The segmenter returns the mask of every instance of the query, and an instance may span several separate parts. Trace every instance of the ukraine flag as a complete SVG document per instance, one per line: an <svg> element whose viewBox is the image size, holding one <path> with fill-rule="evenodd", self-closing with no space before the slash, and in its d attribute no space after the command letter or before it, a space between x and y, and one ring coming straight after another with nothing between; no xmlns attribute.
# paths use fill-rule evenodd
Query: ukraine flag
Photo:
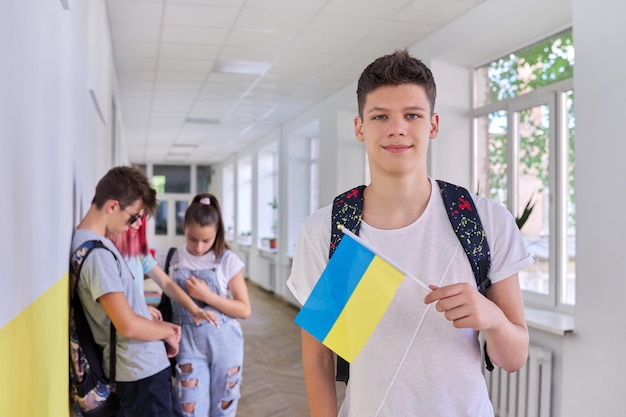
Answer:
<svg viewBox="0 0 626 417"><path fill-rule="evenodd" d="M316 285L294 320L297 324L330 349L348 362L353 362L371 335L385 313L406 274L365 246L362 240L352 233L344 229L344 236L322 274Z"/></svg>

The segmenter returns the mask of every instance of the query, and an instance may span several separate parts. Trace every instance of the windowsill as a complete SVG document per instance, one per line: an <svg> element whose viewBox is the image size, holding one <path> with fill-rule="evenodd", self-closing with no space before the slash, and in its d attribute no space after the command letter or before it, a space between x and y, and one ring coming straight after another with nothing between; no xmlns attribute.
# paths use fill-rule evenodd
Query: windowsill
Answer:
<svg viewBox="0 0 626 417"><path fill-rule="evenodd" d="M274 257L278 252L277 248L268 248L260 247L258 248L259 252L263 255L266 255Z"/></svg>
<svg viewBox="0 0 626 417"><path fill-rule="evenodd" d="M528 327L534 329L561 336L575 331L575 320L572 315L550 311L543 310L529 307L525 307L525 314Z"/></svg>

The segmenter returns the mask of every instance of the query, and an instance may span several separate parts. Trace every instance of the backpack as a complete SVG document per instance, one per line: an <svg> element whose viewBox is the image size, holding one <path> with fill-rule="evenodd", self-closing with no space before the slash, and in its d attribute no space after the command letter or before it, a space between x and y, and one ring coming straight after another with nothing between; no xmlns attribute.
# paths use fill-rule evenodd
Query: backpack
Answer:
<svg viewBox="0 0 626 417"><path fill-rule="evenodd" d="M70 363L70 397L74 415L79 416L109 417L115 416L120 407L119 400L115 392L116 331L112 322L110 332L110 380L105 377L102 364L103 358L103 350L95 341L77 292L77 285L84 261L92 250L98 248L109 250L117 260L116 255L99 240L91 240L85 242L71 255L69 272L70 280L70 314L69 319Z"/></svg>
<svg viewBox="0 0 626 417"><path fill-rule="evenodd" d="M157 308L161 313L163 321L172 322L173 316L171 300L163 291L161 298ZM164 272L169 276L169 270L172 257L175 252L177 248L171 247L168 251L164 268ZM176 376L176 358L169 358L170 363L170 367L172 376Z"/></svg>
<svg viewBox="0 0 626 417"><path fill-rule="evenodd" d="M437 180L442 197L452 226L463 247L472 268L479 292L485 296L491 284L489 277L490 261L490 251L484 230L470 194L465 188L439 180ZM331 232L329 255L330 260L342 237L343 233L338 226L343 226L358 236L361 221L363 205L363 191L366 186L362 185L346 192L336 197L332 205ZM349 363L342 358L337 356L337 365L336 380L347 383L349 378ZM492 371L493 365L487 354L485 342L484 349L484 357L487 370Z"/></svg>

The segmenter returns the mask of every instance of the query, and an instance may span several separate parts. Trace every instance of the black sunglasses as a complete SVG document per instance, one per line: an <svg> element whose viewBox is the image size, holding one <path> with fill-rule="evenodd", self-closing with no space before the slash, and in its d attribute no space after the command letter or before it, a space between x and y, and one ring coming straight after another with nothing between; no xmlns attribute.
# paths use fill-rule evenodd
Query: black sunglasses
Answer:
<svg viewBox="0 0 626 417"><path fill-rule="evenodd" d="M140 219L143 215L141 212L135 214L131 214L126 211L126 209L123 210L130 216L128 222L129 225L131 225Z"/></svg>

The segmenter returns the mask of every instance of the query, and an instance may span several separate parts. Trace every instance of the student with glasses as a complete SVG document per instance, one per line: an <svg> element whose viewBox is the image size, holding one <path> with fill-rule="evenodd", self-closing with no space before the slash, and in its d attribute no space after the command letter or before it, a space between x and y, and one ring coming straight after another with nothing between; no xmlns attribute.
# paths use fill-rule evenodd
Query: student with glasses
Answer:
<svg viewBox="0 0 626 417"><path fill-rule="evenodd" d="M122 410L126 416L183 416L171 380L170 363L168 359L178 353L181 331L180 326L165 321L153 321L143 294L134 283L133 276L116 246L105 236L125 233L143 214L152 215L156 208L156 193L146 178L137 168L121 166L110 169L98 183L90 208L73 233L72 252L89 240L100 240L107 249L94 249L83 262L81 274L77 284L77 292L96 342L103 348L103 363L105 375L109 377L109 337L111 321L117 330L115 380Z"/></svg>

